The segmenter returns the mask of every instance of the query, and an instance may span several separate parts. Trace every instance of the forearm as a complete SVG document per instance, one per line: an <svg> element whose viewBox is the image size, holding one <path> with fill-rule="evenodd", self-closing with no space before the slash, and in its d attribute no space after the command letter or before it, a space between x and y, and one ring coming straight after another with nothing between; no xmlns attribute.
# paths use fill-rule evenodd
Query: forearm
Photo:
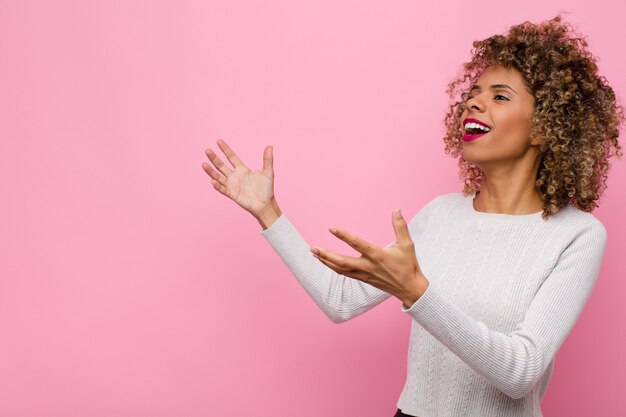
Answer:
<svg viewBox="0 0 626 417"><path fill-rule="evenodd" d="M310 246L291 223L287 217L283 215L274 221L271 226L261 232L281 258L284 263L302 286L316 303L333 322L338 323L345 321L365 312L391 296L388 293L358 280L341 275L317 260L310 251Z"/></svg>
<svg viewBox="0 0 626 417"><path fill-rule="evenodd" d="M515 332L509 335L491 330L482 322L474 319L443 297L436 286L430 285L422 297L407 310L403 305L403 311L411 316L434 337L491 384L512 398L521 398L530 390L545 368L547 358L542 356L541 338L532 332L527 331Z"/></svg>

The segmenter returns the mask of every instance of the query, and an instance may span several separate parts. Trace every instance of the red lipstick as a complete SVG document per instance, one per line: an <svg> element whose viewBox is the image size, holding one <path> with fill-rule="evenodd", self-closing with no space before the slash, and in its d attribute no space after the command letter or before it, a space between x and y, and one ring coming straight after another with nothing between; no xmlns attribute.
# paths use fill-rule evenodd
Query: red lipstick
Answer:
<svg viewBox="0 0 626 417"><path fill-rule="evenodd" d="M484 132L486 133L476 134L465 134L462 139L465 141L472 141L476 139L489 133L490 132Z"/></svg>
<svg viewBox="0 0 626 417"><path fill-rule="evenodd" d="M489 132L480 133L472 134L465 133L463 137L462 136L463 141L472 141L487 134L491 132L491 127L485 123L479 120L472 118L467 118L463 120L463 126L464 126L468 123L475 123L486 127L490 129Z"/></svg>

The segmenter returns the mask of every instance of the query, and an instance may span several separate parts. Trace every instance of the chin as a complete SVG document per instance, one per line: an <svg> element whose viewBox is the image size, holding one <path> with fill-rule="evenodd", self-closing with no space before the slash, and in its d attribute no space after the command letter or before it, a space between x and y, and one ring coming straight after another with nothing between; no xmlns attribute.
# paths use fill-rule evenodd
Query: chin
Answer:
<svg viewBox="0 0 626 417"><path fill-rule="evenodd" d="M475 151L471 150L469 150L465 147L462 148L461 154L465 160L473 162L473 161L476 157L477 156Z"/></svg>
<svg viewBox="0 0 626 417"><path fill-rule="evenodd" d="M475 155L478 153L474 152L469 152L464 149L461 153L461 155L465 161L466 161L480 167L481 164L486 161L478 155Z"/></svg>

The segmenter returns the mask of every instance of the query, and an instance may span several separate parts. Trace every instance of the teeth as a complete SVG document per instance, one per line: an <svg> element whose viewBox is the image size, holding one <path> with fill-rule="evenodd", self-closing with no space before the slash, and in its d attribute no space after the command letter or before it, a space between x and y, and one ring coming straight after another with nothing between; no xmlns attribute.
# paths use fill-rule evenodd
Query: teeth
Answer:
<svg viewBox="0 0 626 417"><path fill-rule="evenodd" d="M484 126L476 123L470 122L471 123L466 123L464 127L465 127L465 130L470 129L468 128L480 129L486 132L489 132L491 129Z"/></svg>

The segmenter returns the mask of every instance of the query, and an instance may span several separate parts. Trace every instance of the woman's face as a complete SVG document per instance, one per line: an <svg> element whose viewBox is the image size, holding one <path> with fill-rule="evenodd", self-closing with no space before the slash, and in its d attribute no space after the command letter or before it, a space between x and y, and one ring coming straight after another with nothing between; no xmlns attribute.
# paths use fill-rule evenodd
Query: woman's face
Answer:
<svg viewBox="0 0 626 417"><path fill-rule="evenodd" d="M538 149L535 145L530 143L529 136L531 129L531 119L535 108L534 97L525 87L521 73L512 68L508 68L498 65L493 65L486 68L470 91L470 95L461 118L461 127L464 138L474 140L463 140L463 156L465 160L475 163L482 168L504 166L525 160L532 164L538 153ZM488 133L480 135L470 135L472 131L471 127L465 128L467 118L472 118L485 124L491 129Z"/></svg>

